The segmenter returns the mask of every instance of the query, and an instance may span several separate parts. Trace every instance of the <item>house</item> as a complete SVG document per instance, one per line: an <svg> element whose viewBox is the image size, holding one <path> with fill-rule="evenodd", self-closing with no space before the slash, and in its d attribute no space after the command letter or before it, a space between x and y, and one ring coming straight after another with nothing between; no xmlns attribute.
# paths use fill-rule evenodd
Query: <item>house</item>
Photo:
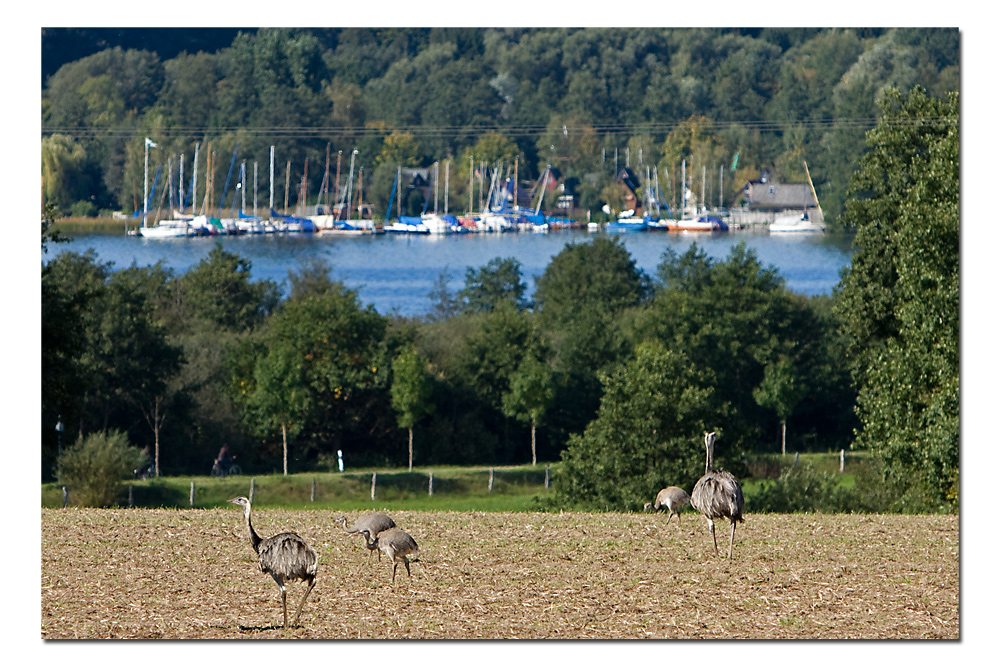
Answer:
<svg viewBox="0 0 1000 667"><path fill-rule="evenodd" d="M747 181L742 190L742 195L746 208L757 211L776 212L791 210L796 210L800 211L818 208L818 203L813 195L811 186L807 183L779 183L772 180L766 169L757 180Z"/></svg>
<svg viewBox="0 0 1000 667"><path fill-rule="evenodd" d="M744 184L740 197L742 204L741 208L746 222L770 222L777 215L790 212L807 213L810 219L816 221L822 221L822 212L814 195L812 186L807 183L780 183L771 179L769 173L765 170L758 179L749 181Z"/></svg>

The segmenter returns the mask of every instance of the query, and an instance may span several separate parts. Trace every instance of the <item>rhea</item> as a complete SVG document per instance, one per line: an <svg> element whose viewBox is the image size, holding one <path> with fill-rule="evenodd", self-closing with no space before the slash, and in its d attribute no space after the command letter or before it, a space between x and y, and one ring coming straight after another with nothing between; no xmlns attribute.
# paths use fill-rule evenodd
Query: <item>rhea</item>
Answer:
<svg viewBox="0 0 1000 667"><path fill-rule="evenodd" d="M646 503L643 509L658 511L665 507L668 511L668 518L666 524L668 524L673 515L677 515L680 522L680 508L689 502L690 498L689 494L680 487L671 486L660 490L657 495L653 503Z"/></svg>
<svg viewBox="0 0 1000 667"><path fill-rule="evenodd" d="M741 486L731 473L713 468L713 456L716 433L705 433L706 461L706 471L693 488L690 500L692 506L707 518L717 556L718 552L714 520L728 518L732 526L728 558L731 559L735 533L736 523L743 521L744 498Z"/></svg>
<svg viewBox="0 0 1000 667"><path fill-rule="evenodd" d="M415 561L420 549L413 537L398 527L393 527L380 533L373 539L368 530L361 531L366 540L366 545L369 550L380 550L386 554L393 566L392 582L394 585L394 580L399 561L403 562L408 576L411 576L409 556L413 556Z"/></svg>
<svg viewBox="0 0 1000 667"><path fill-rule="evenodd" d="M371 535L377 536L380 533L396 526L394 520L387 515L381 512L372 512L358 519L354 524L352 528L347 528L347 519L343 516L339 517L336 522L340 523L345 531L350 534L367 532ZM377 551L380 562L381 560L381 551ZM371 550L368 556L370 562Z"/></svg>
<svg viewBox="0 0 1000 667"><path fill-rule="evenodd" d="M261 538L254 529L251 522L251 503L246 497L240 496L227 501L242 507L250 537L251 545L258 556L258 563L261 571L271 575L280 588L284 622L284 627L288 628L288 618L286 596L286 582L294 580L301 580L307 582L308 586L299 603L294 620L293 625L297 625L300 614L305 601L314 586L318 562L317 552L302 538L294 532L284 532L268 538Z"/></svg>

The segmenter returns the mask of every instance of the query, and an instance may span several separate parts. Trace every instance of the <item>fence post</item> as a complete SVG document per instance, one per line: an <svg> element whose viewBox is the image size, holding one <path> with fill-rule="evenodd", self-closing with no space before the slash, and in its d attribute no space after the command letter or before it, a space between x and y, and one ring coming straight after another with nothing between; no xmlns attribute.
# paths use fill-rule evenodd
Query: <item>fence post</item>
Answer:
<svg viewBox="0 0 1000 667"><path fill-rule="evenodd" d="M549 464L546 464L545 473L545 480L544 484L546 489L549 488L550 480Z"/></svg>
<svg viewBox="0 0 1000 667"><path fill-rule="evenodd" d="M488 485L488 488L490 492L492 491L494 479L494 470L491 466L490 471L490 473Z"/></svg>
<svg viewBox="0 0 1000 667"><path fill-rule="evenodd" d="M195 483L193 480L190 485L190 496L189 501L190 507L194 507L195 489Z"/></svg>
<svg viewBox="0 0 1000 667"><path fill-rule="evenodd" d="M62 487L63 497L63 508L66 508L68 505L68 497L69 499L68 488L65 486Z"/></svg>
<svg viewBox="0 0 1000 667"><path fill-rule="evenodd" d="M249 492L249 500L252 505L254 496L255 488L255 482L254 478L251 478L251 480Z"/></svg>
<svg viewBox="0 0 1000 667"><path fill-rule="evenodd" d="M316 479L315 476L312 480L311 497L311 502L315 503L316 487Z"/></svg>
<svg viewBox="0 0 1000 667"><path fill-rule="evenodd" d="M428 495L433 495L433 472L430 472L429 476L428 491Z"/></svg>
<svg viewBox="0 0 1000 667"><path fill-rule="evenodd" d="M844 449L841 449L840 456L840 473L844 473L845 457L845 453Z"/></svg>
<svg viewBox="0 0 1000 667"><path fill-rule="evenodd" d="M129 483L128 488L128 504L129 508L133 508L133 485Z"/></svg>
<svg viewBox="0 0 1000 667"><path fill-rule="evenodd" d="M793 471L796 469L799 458L799 452L796 452L795 457L795 459L793 465Z"/></svg>
<svg viewBox="0 0 1000 667"><path fill-rule="evenodd" d="M374 500L376 493L376 487L377 473L373 472L372 478L371 491L371 499Z"/></svg>

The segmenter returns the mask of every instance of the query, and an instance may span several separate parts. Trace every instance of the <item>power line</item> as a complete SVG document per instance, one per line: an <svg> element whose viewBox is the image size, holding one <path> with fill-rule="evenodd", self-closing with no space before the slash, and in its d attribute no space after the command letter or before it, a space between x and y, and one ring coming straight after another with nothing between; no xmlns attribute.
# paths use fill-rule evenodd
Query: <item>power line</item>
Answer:
<svg viewBox="0 0 1000 667"><path fill-rule="evenodd" d="M560 133L566 136L579 136L590 133L603 134L665 134L692 125L688 120L668 123L614 123L552 127L545 125L471 126L446 126L424 125L390 127L288 126L254 127L224 126L178 126L156 130L156 136L164 139L232 134L270 138L301 139L343 137L377 137L397 133L408 133L416 137L453 137L498 132L510 137L538 137L550 133ZM822 119L733 121L707 119L693 124L698 130L716 132L734 127L759 132L779 132L795 128L827 130L846 129L873 129L880 122L878 118L826 118ZM65 134L80 138L129 138L143 134L145 130L130 128L99 128L83 126L43 126L42 135ZM952 125L959 123L956 117L945 116L920 118L886 118L881 121L893 127Z"/></svg>

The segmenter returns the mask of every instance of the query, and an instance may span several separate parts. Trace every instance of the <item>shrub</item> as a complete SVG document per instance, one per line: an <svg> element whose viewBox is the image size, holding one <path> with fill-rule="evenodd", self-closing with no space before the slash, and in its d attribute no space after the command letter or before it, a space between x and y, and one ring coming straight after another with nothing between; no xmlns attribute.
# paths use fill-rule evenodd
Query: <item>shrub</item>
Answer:
<svg viewBox="0 0 1000 667"><path fill-rule="evenodd" d="M143 468L148 462L148 454L130 445L126 434L116 431L107 433L97 432L79 440L64 451L57 461L57 480L69 488L74 504L86 506L107 507L116 504L120 499L123 491L122 480L132 477L134 470Z"/></svg>
<svg viewBox="0 0 1000 667"><path fill-rule="evenodd" d="M806 464L795 468L786 468L776 479L764 481L759 491L746 499L747 511L780 513L817 511L822 512L835 512L843 510L848 501L849 492L839 487L839 482L835 474L818 472L810 465Z"/></svg>
<svg viewBox="0 0 1000 667"><path fill-rule="evenodd" d="M82 200L75 203L70 206L70 214L75 217L91 217L95 216L98 210L96 205L93 202Z"/></svg>

